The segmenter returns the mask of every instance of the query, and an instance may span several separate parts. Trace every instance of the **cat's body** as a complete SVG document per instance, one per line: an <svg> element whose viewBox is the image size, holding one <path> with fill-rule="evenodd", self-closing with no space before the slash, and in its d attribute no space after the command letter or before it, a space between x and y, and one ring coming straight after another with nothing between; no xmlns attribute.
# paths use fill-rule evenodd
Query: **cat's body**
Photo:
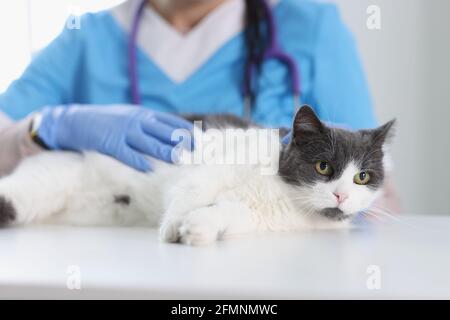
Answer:
<svg viewBox="0 0 450 320"><path fill-rule="evenodd" d="M162 240L172 242L179 241L193 245L210 243L221 237L258 231L281 231L311 228L330 228L346 226L350 216L365 208L377 197L383 177L383 172L373 173L377 183L370 186L349 186L344 180L353 179L353 175L366 163L375 167L363 169L383 171L382 161L383 155L381 143L375 148L362 138L370 133L357 133L362 136L349 137L354 133L325 128L322 124L314 122L312 110L303 108L296 117L293 141L286 147L279 146L270 152L271 159L280 163L279 171L272 174L263 173L268 163L235 164L197 163L174 166L158 161L154 161L154 172L146 173L138 172L109 157L96 153L46 152L27 159L20 164L13 174L0 180L0 225L23 225L37 223L53 223L89 226L139 226L160 227ZM328 148L339 146L339 142L331 139L328 147L319 139L313 143L316 129L332 130L332 137L347 134L348 150L332 150ZM245 135L256 128L244 123L233 124L233 119L206 118L204 126L223 129L233 125L245 129L239 133ZM322 175L315 176L310 169L320 160L343 162L335 165L336 179ZM335 202L334 189L347 193L348 200ZM376 157L364 160L364 155L352 156L354 148ZM279 143L279 137L269 134L266 139L276 139ZM388 129L381 131L383 142ZM351 196L360 198L351 203ZM298 141L300 131L305 137ZM196 148L195 153L205 152ZM247 141L244 147L251 148ZM191 159L192 154L183 154ZM340 158L334 161L333 154ZM353 145L357 140L361 146ZM304 152L296 155L304 147ZM307 152L317 153L310 156ZM203 137L209 138L206 132Z"/></svg>

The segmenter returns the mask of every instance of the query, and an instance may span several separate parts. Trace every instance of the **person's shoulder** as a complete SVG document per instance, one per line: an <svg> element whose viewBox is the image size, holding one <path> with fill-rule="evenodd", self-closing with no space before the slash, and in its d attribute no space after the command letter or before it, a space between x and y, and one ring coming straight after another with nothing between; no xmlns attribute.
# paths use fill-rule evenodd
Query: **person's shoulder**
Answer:
<svg viewBox="0 0 450 320"><path fill-rule="evenodd" d="M325 16L332 15L339 16L339 12L338 8L336 4L317 0L275 0L276 4L279 8L284 13L284 17L288 19L296 19L294 20L302 19L302 22L314 24Z"/></svg>
<svg viewBox="0 0 450 320"><path fill-rule="evenodd" d="M65 22L64 29L63 31L72 31L80 36L85 36L103 30L111 31L111 25L124 27L124 22L131 21L135 8L139 1L137 0L128 0L113 7L95 12L87 12L79 16L69 16Z"/></svg>
<svg viewBox="0 0 450 320"><path fill-rule="evenodd" d="M128 1L111 8L95 12L89 12L85 13L80 16L72 16L67 19L60 37L67 38L74 42L85 43L89 43L93 42L98 43L99 39L103 41L111 41L116 38L120 39L123 37L125 25L123 25L118 17L125 17L127 12L131 12L131 5L136 1Z"/></svg>
<svg viewBox="0 0 450 320"><path fill-rule="evenodd" d="M285 45L295 51L298 50L307 51L315 46L321 33L325 29L335 32L343 26L342 20L338 8L335 4L314 0L278 0L279 2L274 9L276 19L278 23L281 34L281 41L285 42ZM293 38L297 41L292 41Z"/></svg>
<svg viewBox="0 0 450 320"><path fill-rule="evenodd" d="M110 24L117 22L115 17L117 12L124 12L125 7L129 7L128 1L112 8L111 8L95 12L89 12L85 13L79 17L79 30L85 30L88 32L93 30L86 30L92 28L109 28Z"/></svg>

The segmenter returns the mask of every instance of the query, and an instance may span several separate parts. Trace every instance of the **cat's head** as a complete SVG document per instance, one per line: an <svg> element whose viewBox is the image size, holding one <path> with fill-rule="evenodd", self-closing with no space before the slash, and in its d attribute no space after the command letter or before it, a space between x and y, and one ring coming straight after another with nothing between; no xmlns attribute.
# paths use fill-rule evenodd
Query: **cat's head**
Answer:
<svg viewBox="0 0 450 320"><path fill-rule="evenodd" d="M297 113L293 124L291 141L281 153L279 173L285 182L292 186L290 196L296 205L309 214L319 215L337 221L347 220L359 212L368 208L378 195L384 180L384 147L392 133L393 120L378 128L373 130L350 131L326 126L316 115L310 107L304 105Z"/></svg>

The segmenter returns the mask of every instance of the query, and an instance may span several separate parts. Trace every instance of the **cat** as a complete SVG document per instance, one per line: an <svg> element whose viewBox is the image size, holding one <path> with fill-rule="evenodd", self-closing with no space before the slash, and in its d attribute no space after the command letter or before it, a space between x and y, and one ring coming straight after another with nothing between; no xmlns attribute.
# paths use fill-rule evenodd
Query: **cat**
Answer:
<svg viewBox="0 0 450 320"><path fill-rule="evenodd" d="M287 145L278 143L272 153L272 158L277 164L277 170L271 174L263 174L261 162L249 164L224 164L186 163L186 159L197 152L197 145L193 153L182 151L184 162L179 165L172 165L154 160L154 172L146 173L138 172L107 156L91 152L82 154L56 151L44 152L24 160L11 175L0 179L0 225L4 227L33 224L67 224L85 226L138 226L159 227L161 240L167 242L178 242L189 245L205 245L230 236L263 231L288 231L309 229L348 228L352 217L368 207L381 193L385 172L385 146L392 134L393 120L376 129L370 130L351 131L331 127L320 121L311 107L303 106L296 114L293 122L291 140ZM239 128L243 134L258 127L236 117L228 116L208 116L203 118L204 129L213 129L220 133L229 128ZM279 135L270 134L266 139L275 137L279 143ZM208 136L210 130L205 130L203 135Z"/></svg>

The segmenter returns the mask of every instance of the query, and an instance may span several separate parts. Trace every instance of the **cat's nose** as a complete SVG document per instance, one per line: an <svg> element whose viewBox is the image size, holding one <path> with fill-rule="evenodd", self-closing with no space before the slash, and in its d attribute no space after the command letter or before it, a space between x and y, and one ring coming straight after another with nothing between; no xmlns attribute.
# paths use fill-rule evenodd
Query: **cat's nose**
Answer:
<svg viewBox="0 0 450 320"><path fill-rule="evenodd" d="M348 198L348 194L340 192L336 192L332 194L336 197L338 204L340 204L346 200Z"/></svg>

